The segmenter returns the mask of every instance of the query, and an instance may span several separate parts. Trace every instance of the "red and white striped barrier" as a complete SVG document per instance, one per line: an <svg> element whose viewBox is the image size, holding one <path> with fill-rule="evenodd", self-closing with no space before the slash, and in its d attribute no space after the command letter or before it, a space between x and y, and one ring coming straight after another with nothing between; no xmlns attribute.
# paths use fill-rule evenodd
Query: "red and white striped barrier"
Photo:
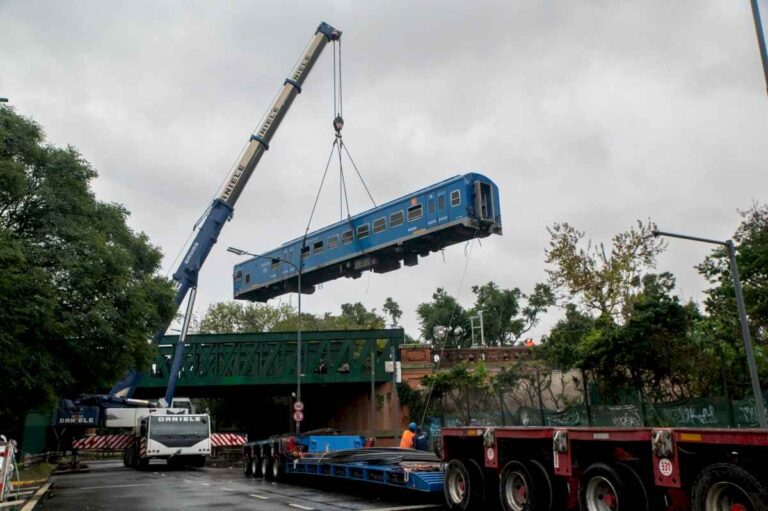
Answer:
<svg viewBox="0 0 768 511"><path fill-rule="evenodd" d="M211 435L211 443L212 447L235 447L244 445L247 441L247 435L238 433L215 433Z"/></svg>
<svg viewBox="0 0 768 511"><path fill-rule="evenodd" d="M94 450L98 449L103 450L121 450L130 445L132 439L132 435L126 434L118 434L116 435L95 435L73 440L72 447L81 450Z"/></svg>
<svg viewBox="0 0 768 511"><path fill-rule="evenodd" d="M130 445L132 439L132 435L126 434L118 434L116 435L99 435L89 436L74 440L71 447L81 450L121 450ZM212 447L235 447L244 445L247 440L247 435L238 433L215 433L211 435L211 443Z"/></svg>
<svg viewBox="0 0 768 511"><path fill-rule="evenodd" d="M11 484L11 479L13 475L13 466L15 450L15 446L12 442L0 442L0 502L4 502L5 498L13 488Z"/></svg>

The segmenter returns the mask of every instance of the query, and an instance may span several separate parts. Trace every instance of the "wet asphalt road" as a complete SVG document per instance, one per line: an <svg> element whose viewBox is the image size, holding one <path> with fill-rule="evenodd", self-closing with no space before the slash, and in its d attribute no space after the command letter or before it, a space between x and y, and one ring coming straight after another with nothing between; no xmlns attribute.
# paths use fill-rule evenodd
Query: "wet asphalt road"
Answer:
<svg viewBox="0 0 768 511"><path fill-rule="evenodd" d="M164 464L152 465L148 471L142 472L124 467L121 461L88 461L91 471L87 473L54 476L52 488L34 509L63 511L74 510L199 510L210 509L280 511L412 511L422 510L443 511L442 495L427 500L420 495L397 494L390 489L381 490L370 486L331 483L327 481L311 486L298 485L294 482L272 483L257 479L244 477L240 468L168 469Z"/></svg>

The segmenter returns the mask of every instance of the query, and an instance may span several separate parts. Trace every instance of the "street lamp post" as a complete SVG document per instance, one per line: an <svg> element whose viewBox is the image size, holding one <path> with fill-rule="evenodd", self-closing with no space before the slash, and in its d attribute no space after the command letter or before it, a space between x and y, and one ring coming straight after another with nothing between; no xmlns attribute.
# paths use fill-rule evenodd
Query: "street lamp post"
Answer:
<svg viewBox="0 0 768 511"><path fill-rule="evenodd" d="M228 247L227 251L239 255L246 255L257 258L265 259L274 262L282 262L290 265L297 271L298 310L297 329L297 357L296 376L297 380L296 395L296 400L301 402L301 375L302 353L302 345L301 310L301 298L302 294L301 279L301 264L297 265L290 261L280 258L275 258L252 253L244 250L233 247ZM296 420L296 433L300 433L300 422Z"/></svg>
<svg viewBox="0 0 768 511"><path fill-rule="evenodd" d="M654 237L663 236L725 246L727 250L739 317L741 329L754 397L759 428L768 429L768 423L766 419L766 413L750 333L748 325L742 290L735 255L735 248L732 240L721 241L655 230L653 232Z"/></svg>

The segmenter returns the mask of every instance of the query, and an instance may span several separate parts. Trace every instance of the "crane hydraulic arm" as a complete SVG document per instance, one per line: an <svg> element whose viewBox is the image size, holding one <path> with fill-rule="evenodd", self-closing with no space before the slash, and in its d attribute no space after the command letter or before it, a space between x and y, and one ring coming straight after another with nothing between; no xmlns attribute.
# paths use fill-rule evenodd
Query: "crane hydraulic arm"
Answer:
<svg viewBox="0 0 768 511"><path fill-rule="evenodd" d="M301 92L303 83L328 42L339 40L342 32L325 23L320 23L306 50L289 76L284 82L282 89L270 107L257 131L251 135L250 140L241 157L230 173L219 195L213 200L206 213L197 233L173 276L176 287L175 303L178 308L189 294L187 312L175 352L165 398L166 403L171 403L183 356L185 337L193 305L200 271L203 265L225 224L232 217L235 204L264 153L268 150L272 138L296 96ZM130 397L141 376L134 371L113 387L109 394L123 394ZM165 324L153 338L153 343L158 344L165 334L169 325Z"/></svg>

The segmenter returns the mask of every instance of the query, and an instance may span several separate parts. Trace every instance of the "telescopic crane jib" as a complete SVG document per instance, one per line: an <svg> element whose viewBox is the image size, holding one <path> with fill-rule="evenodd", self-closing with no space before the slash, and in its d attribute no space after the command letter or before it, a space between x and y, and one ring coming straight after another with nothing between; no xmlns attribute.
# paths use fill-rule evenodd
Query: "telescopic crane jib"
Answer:
<svg viewBox="0 0 768 511"><path fill-rule="evenodd" d="M176 287L175 303L178 308L189 294L186 314L175 352L164 402L171 404L174 395L176 383L183 358L184 344L195 297L199 272L217 239L225 223L232 218L235 204L264 153L268 150L272 138L295 98L299 94L308 75L327 43L340 40L341 32L326 23L321 23L305 51L290 75L285 79L282 89L268 110L256 132L251 135L249 142L238 162L231 171L221 191L208 208L197 233L173 276ZM131 396L141 376L134 372L116 384L109 393ZM165 334L169 324L164 324L153 338L154 344L158 344Z"/></svg>

